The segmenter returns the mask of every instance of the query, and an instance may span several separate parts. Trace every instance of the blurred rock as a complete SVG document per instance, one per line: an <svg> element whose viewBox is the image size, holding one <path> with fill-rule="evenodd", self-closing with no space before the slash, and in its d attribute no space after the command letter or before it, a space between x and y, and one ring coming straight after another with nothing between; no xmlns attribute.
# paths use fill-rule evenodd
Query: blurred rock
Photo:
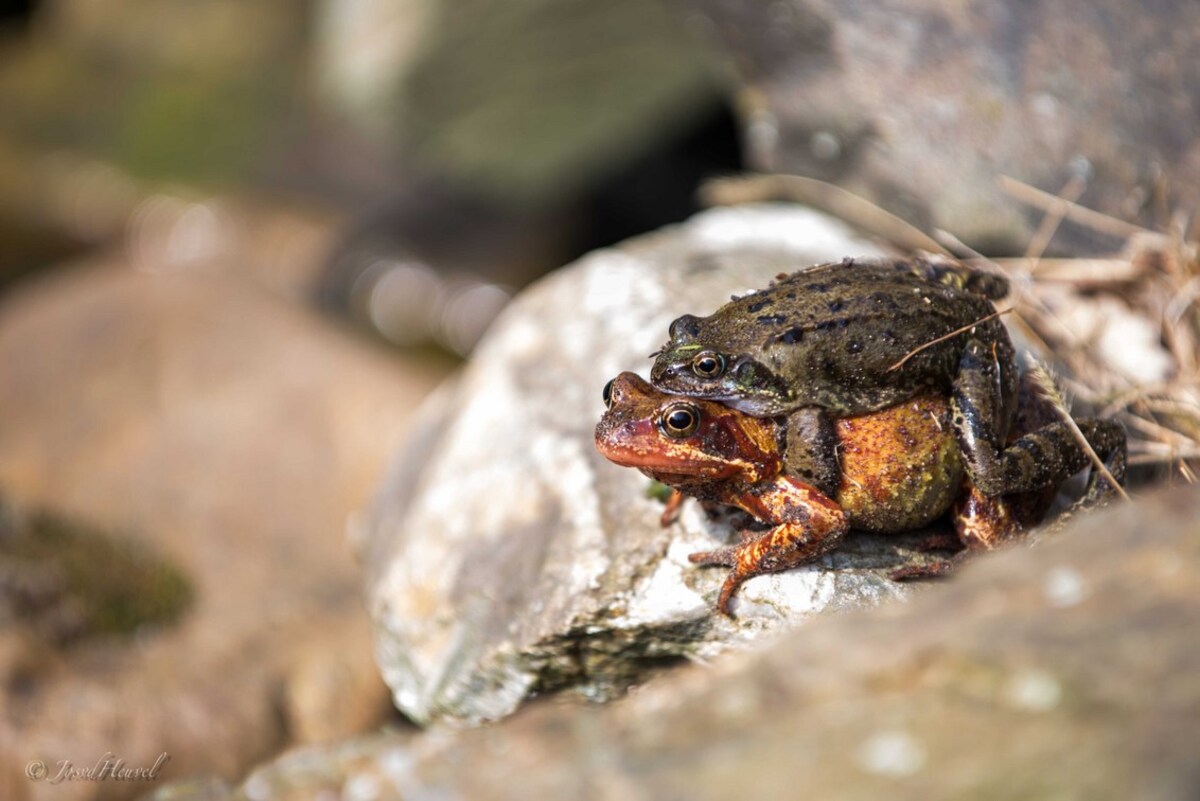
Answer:
<svg viewBox="0 0 1200 801"><path fill-rule="evenodd" d="M817 618L763 650L660 677L627 698L601 709L548 704L482 729L361 739L289 755L256 771L231 798L261 801L332 796L386 799L442 798L717 799L740 798L791 799L1067 798L1189 801L1200 793L1193 734L1200 725L1200 606L1200 492L1179 488L1076 521L1071 530L1039 546L982 556L947 584L933 586L910 603Z"/></svg>
<svg viewBox="0 0 1200 801"><path fill-rule="evenodd" d="M465 0L325 0L309 3L272 0L249 4L217 0L57 0L38 4L27 26L4 37L0 68L0 175L8 179L4 150L33 151L29 163L56 152L84 156L141 180L305 192L351 208L384 197L408 181L423 177L514 213L556 211L598 181L683 132L721 104L709 49L689 36L672 8L658 0L512 0L502 6ZM29 216L9 181L0 182L0 231ZM14 183L26 184L19 159Z"/></svg>
<svg viewBox="0 0 1200 801"><path fill-rule="evenodd" d="M735 602L736 622L712 612L725 571L691 566L686 554L712 547L733 532L728 522L713 522L690 501L676 526L660 528L661 504L646 497L648 479L636 471L615 466L595 453L592 431L602 412L602 385L621 370L649 371L649 355L665 340L669 321L685 312L707 313L735 294L764 286L774 276L809 264L879 251L832 219L798 206L762 206L711 210L680 226L593 254L531 287L503 313L454 386L443 388L423 406L416 437L398 457L362 523L369 601L377 627L381 666L399 708L417 720L497 718L509 713L529 694L570 687L593 699L607 698L680 656L702 659L791 625L824 609L870 605L908 592L885 578L887 569L910 557L915 536L856 536L812 566L748 581Z"/></svg>
<svg viewBox="0 0 1200 801"><path fill-rule="evenodd" d="M373 660L364 657L363 644L370 636L365 615L343 621L337 630L326 631L319 637L309 637L302 650L295 655L292 670L286 678L283 703L288 731L294 740L303 743L314 743L334 740L351 732L362 732L379 723L390 706L390 696Z"/></svg>
<svg viewBox="0 0 1200 801"><path fill-rule="evenodd" d="M993 253L1023 253L1044 213L1018 204L1000 190L997 176L1008 175L1056 195L1075 176L1088 179L1080 203L1118 218L1163 226L1177 210L1200 208L1200 152L1194 135L1200 124L1200 6L1187 0L1168 0L1145 7L1116 0L1002 4L935 4L906 0L873 3L802 0L757 3L728 0L690 0L692 26L722 41L742 75L751 161L758 169L801 174L837 183L926 228L946 229L975 247ZM1054 242L1059 251L1114 251L1114 240L1068 221Z"/></svg>
<svg viewBox="0 0 1200 801"><path fill-rule="evenodd" d="M689 36L669 3L634 0L512 0L501 7L464 0L369 0L353 3L324 0L317 30L326 68L322 77L336 88L334 101L357 127L402 147L413 165L445 178L450 187L470 187L515 209L571 196L596 178L679 133L694 118L717 103L711 54ZM373 58L373 70L362 66Z"/></svg>
<svg viewBox="0 0 1200 801"><path fill-rule="evenodd" d="M117 259L68 267L4 296L0 315L0 490L22 509L47 508L102 529L126 533L184 573L194 598L176 625L127 637L94 636L63 652L0 636L5 682L0 689L0 798L126 798L147 788L120 782L31 782L22 773L29 759L91 765L110 751L130 765L151 765L162 751L170 755L163 780L205 773L236 779L248 765L299 739L336 737L370 728L391 711L376 671L356 566L344 539L345 515L362 503L409 422L412 410L441 373L412 360L384 357L251 284L210 274L136 271Z"/></svg>
<svg viewBox="0 0 1200 801"><path fill-rule="evenodd" d="M191 605L194 593L183 571L155 553L141 540L113 532L107 532L42 511L29 516L7 509L0 517L0 627L14 626L44 647L66 647L97 638L144 636L177 623ZM6 670L9 661L0 656L0 674L19 681L19 671Z"/></svg>
<svg viewBox="0 0 1200 801"><path fill-rule="evenodd" d="M511 291L588 250L691 214L695 186L702 177L740 167L736 128L716 86L710 50L687 35L675 11L658 0L513 0L501 5L463 0L325 0L301 4L279 0L248 4L219 0L59 0L31 9L32 19L0 49L0 283L130 232L138 249L151 231L150 247L173 251L160 267L209 258L244 212L210 193L243 197L254 190L344 210L357 219L333 251L319 293L323 302L392 342L466 353ZM684 153L696 133L703 147Z"/></svg>
<svg viewBox="0 0 1200 801"><path fill-rule="evenodd" d="M246 4L215 0L59 0L40 4L25 35L7 40L0 64L0 99L6 112L0 119L0 140L36 147L44 153L66 150L109 161L141 178L205 182L244 180L247 174L261 174L264 152L281 153L280 123L291 110L298 85L305 40L305 9L283 0Z"/></svg>
<svg viewBox="0 0 1200 801"><path fill-rule="evenodd" d="M322 0L316 7L317 78L329 106L343 112L347 130L398 156L398 165L361 178L364 187L387 181L386 196L361 213L333 254L321 288L321 303L401 346L430 342L465 356L512 291L585 252L682 219L698 210L694 192L701 179L742 168L736 122L719 96L711 50L687 34L677 9L659 0L512 0L500 5L461 0Z"/></svg>
<svg viewBox="0 0 1200 801"><path fill-rule="evenodd" d="M205 777L186 779L166 784L142 796L143 801L223 801L228 798L232 790L227 783L216 777L209 776Z"/></svg>

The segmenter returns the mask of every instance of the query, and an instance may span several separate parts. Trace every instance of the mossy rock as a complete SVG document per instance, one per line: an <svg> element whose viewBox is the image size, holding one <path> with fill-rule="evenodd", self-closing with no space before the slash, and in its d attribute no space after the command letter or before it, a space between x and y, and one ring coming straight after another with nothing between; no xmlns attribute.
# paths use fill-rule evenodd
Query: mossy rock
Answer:
<svg viewBox="0 0 1200 801"><path fill-rule="evenodd" d="M191 583L181 569L129 535L108 532L50 512L38 511L25 518L9 513L0 524L0 620L7 617L28 628L39 639L61 647L97 637L129 637L148 628L164 627L179 621L195 597Z"/></svg>

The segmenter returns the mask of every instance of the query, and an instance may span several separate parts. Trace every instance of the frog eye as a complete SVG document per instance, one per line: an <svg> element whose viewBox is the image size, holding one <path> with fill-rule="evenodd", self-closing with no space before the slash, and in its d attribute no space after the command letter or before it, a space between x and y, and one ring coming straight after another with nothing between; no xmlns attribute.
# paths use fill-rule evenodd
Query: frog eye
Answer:
<svg viewBox="0 0 1200 801"><path fill-rule="evenodd" d="M725 359L721 354L705 351L697 355L692 362L692 366L693 372L699 376L706 378L714 378L719 376L724 372L726 365Z"/></svg>
<svg viewBox="0 0 1200 801"><path fill-rule="evenodd" d="M689 436L696 431L700 420L700 415L698 410L690 404L680 403L671 406L664 410L659 419L659 427L668 437L679 439Z"/></svg>
<svg viewBox="0 0 1200 801"><path fill-rule="evenodd" d="M606 407L611 409L613 397L613 392L612 392L615 379L610 379L605 385L602 391L602 396L603 402Z"/></svg>
<svg viewBox="0 0 1200 801"><path fill-rule="evenodd" d="M699 319L693 315L683 315L672 322L669 327L669 335L672 341L679 341L696 337L699 333Z"/></svg>

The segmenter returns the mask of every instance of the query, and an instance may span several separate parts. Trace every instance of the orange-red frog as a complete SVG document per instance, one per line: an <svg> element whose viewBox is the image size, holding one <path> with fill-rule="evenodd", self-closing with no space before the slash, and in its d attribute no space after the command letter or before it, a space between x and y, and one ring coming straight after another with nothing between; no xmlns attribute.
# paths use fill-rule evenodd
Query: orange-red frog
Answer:
<svg viewBox="0 0 1200 801"><path fill-rule="evenodd" d="M605 388L606 411L595 431L598 452L617 464L634 467L651 477L699 500L737 506L771 527L764 532L744 531L742 543L691 555L692 563L731 567L716 604L720 612L730 615L730 602L739 584L754 576L788 569L812 560L834 548L850 527L884 533L917 529L932 522L955 504L955 524L961 541L969 548L990 547L1027 524L1036 513L1015 512L1001 499L988 499L965 482L962 458L950 424L950 406L945 395L925 394L876 412L837 419L835 425L841 477L835 490L828 493L784 471L785 427L773 418L753 418L716 402L663 394L634 374L625 371Z"/></svg>

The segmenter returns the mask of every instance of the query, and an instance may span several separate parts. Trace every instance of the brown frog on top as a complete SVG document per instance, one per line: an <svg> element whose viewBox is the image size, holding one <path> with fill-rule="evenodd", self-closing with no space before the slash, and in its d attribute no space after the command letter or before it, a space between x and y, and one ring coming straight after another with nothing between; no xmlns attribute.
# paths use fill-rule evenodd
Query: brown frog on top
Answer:
<svg viewBox="0 0 1200 801"><path fill-rule="evenodd" d="M638 468L649 476L701 500L736 506L771 527L764 532L744 532L742 543L691 555L693 563L731 567L718 599L718 609L728 615L734 591L749 577L796 567L833 549L850 527L887 533L914 529L926 525L955 505L955 524L960 540L969 548L989 548L1039 517L1045 503L1031 503L1011 509L1005 499L987 498L966 480L961 456L950 425L950 405L944 394L927 393L879 411L837 419L834 428L841 469L835 491L826 493L785 470L785 448L797 445L786 437L786 421L752 417L715 402L673 396L658 391L636 375L626 371L605 386L606 411L596 429L595 442L600 453L615 463ZM1065 465L1058 482L1086 466L1082 451L1079 459Z"/></svg>

